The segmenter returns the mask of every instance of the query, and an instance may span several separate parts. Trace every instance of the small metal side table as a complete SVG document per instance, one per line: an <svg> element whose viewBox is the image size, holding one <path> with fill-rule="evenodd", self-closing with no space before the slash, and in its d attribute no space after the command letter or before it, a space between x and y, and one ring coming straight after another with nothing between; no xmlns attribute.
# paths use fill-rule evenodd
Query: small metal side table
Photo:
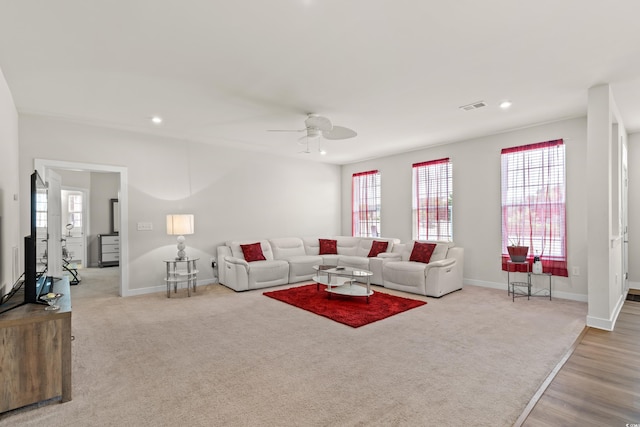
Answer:
<svg viewBox="0 0 640 427"><path fill-rule="evenodd" d="M536 273L530 272L529 275L529 281L532 286L533 284L533 278L536 277L540 276L544 277L548 277L548 290L549 294L547 295L538 293L531 293L530 296L535 297L546 297L548 296L550 301L552 300L552 274L550 273ZM546 289L543 289L538 292L541 292L545 290Z"/></svg>
<svg viewBox="0 0 640 427"><path fill-rule="evenodd" d="M200 258L188 258L184 259L178 259L164 260L166 267L166 276L165 281L167 285L167 297L170 298L171 285L173 285L174 293L177 293L177 288L179 283L187 283L187 288L188 296L191 297L191 287L195 293L196 291L197 273L196 262Z"/></svg>
<svg viewBox="0 0 640 427"><path fill-rule="evenodd" d="M507 280L508 286L508 295L512 295L512 301L515 301L515 297L527 297L528 300L531 295L531 275L530 264L527 262L517 262L507 261L507 272L508 276ZM513 274L526 275L525 281L517 280L512 281L511 276ZM526 271L522 272L516 270L517 266L525 266ZM526 292L522 289L526 287Z"/></svg>

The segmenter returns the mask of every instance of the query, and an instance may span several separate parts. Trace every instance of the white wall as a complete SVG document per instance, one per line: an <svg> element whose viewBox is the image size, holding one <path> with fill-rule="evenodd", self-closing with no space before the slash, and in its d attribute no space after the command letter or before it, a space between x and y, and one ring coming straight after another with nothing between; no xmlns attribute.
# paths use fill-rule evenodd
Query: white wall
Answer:
<svg viewBox="0 0 640 427"><path fill-rule="evenodd" d="M587 236L586 207L588 190L585 184L586 172L586 147L587 129L585 117L552 123L515 131L425 149L344 166L342 173L342 234L350 235L351 175L355 172L376 169L381 171L381 228L383 236L400 238L404 242L412 239L412 163L447 157L451 158L453 169L453 224L454 240L457 245L465 248L464 283L506 289L506 273L501 270L501 209L500 152L503 148L562 138L566 145L568 264L570 274L573 267L578 267L581 275L566 277L553 277L554 296L587 301L586 260Z"/></svg>
<svg viewBox="0 0 640 427"><path fill-rule="evenodd" d="M624 286L622 260L623 253L621 227L622 222L620 205L622 184L620 177L621 154L621 145L626 144L627 135L609 85L605 84L590 88L588 94L588 156L587 167L588 173L586 182L589 188L589 194L587 207L588 223L588 308L587 325L612 331L626 294Z"/></svg>
<svg viewBox="0 0 640 427"><path fill-rule="evenodd" d="M170 213L195 213L195 234L187 237L187 254L192 257L200 257L199 282L211 281L213 277L209 259L215 255L217 246L228 239L273 237L278 236L334 235L340 232L340 167L295 159L277 157L262 153L252 153L193 142L85 125L38 116L24 115L20 117L20 163L21 193L28 193L27 178L34 165L33 158L122 166L128 169L128 219L129 243L130 294L158 290L163 287L164 265L161 260L176 257L175 237L166 235L165 216ZM152 231L137 231L137 222L150 222L154 226ZM23 199L20 207L23 214L29 210Z"/></svg>
<svg viewBox="0 0 640 427"><path fill-rule="evenodd" d="M12 96L1 69L0 70L0 204L0 296L8 292L15 281L22 272L23 266L21 249L20 218L19 202L13 197L29 199L29 193L19 193L19 184L20 172L18 166L18 114L14 104ZM18 255L18 259L14 261L14 252ZM17 263L18 270L14 272Z"/></svg>
<svg viewBox="0 0 640 427"><path fill-rule="evenodd" d="M87 236L88 246L88 264L93 267L97 267L99 262L99 241L97 236L100 234L111 234L111 199L118 199L119 177L117 173L103 173L95 172L91 174L90 199L89 203L90 219L90 229Z"/></svg>

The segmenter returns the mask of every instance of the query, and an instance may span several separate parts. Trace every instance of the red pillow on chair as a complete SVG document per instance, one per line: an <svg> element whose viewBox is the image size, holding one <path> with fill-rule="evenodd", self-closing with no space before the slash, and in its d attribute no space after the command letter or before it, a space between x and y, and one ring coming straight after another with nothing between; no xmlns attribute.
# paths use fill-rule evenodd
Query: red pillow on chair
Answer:
<svg viewBox="0 0 640 427"><path fill-rule="evenodd" d="M319 239L319 253L320 255L331 254L337 254L337 240L325 239Z"/></svg>
<svg viewBox="0 0 640 427"><path fill-rule="evenodd" d="M257 243L242 245L240 245L243 252L244 257L247 262L250 262L262 260L266 260L261 247L261 245L259 242Z"/></svg>
<svg viewBox="0 0 640 427"><path fill-rule="evenodd" d="M413 261L425 263L429 263L431 257L435 249L436 244L430 243L425 243L415 242L409 259L411 261Z"/></svg>
<svg viewBox="0 0 640 427"><path fill-rule="evenodd" d="M388 242L384 241L373 241L371 249L368 255L368 257L377 257L377 255L386 251L388 246Z"/></svg>

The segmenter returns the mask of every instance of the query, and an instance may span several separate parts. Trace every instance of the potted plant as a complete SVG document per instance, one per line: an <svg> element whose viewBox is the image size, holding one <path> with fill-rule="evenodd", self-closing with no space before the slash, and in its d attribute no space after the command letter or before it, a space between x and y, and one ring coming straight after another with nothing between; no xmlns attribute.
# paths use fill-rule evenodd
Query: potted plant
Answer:
<svg viewBox="0 0 640 427"><path fill-rule="evenodd" d="M508 252L512 262L525 262L528 254L529 247L520 245L520 240L519 235L516 241L510 240L511 245L507 246Z"/></svg>

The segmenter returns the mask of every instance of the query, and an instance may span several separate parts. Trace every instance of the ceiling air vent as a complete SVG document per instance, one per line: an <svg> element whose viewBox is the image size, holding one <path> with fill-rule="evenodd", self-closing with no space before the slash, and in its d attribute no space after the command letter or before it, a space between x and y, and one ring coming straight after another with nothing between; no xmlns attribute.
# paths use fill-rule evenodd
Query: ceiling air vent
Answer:
<svg viewBox="0 0 640 427"><path fill-rule="evenodd" d="M474 110L480 108L485 107L488 105L483 101L480 101L461 106L459 108L465 111L467 111Z"/></svg>

